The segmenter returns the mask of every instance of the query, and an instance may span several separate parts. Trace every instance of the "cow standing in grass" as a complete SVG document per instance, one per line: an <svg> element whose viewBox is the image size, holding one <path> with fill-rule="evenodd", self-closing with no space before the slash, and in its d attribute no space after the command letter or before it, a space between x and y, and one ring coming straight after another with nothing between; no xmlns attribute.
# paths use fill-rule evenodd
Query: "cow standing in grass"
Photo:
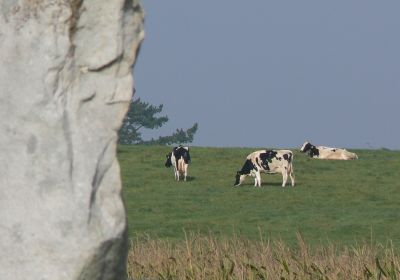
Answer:
<svg viewBox="0 0 400 280"><path fill-rule="evenodd" d="M266 173L274 173L281 172L283 177L282 187L285 187L287 180L288 176L290 176L292 186L295 186L295 182L293 166L293 153L289 150L259 150L261 151L256 151L248 155L244 164L241 170L237 172L236 177L235 186L239 186L244 180L246 176L251 176L255 178L255 186L261 187L261 172Z"/></svg>
<svg viewBox="0 0 400 280"><path fill-rule="evenodd" d="M315 146L308 142L305 142L301 148L300 151L304 153L308 153L311 158L327 159L338 160L351 160L358 159L358 156L354 153L350 152L345 149L339 148L334 148L322 146Z"/></svg>
<svg viewBox="0 0 400 280"><path fill-rule="evenodd" d="M175 180L179 181L182 174L184 177L184 181L188 180L187 179L187 176L188 166L191 160L188 147L178 146L180 147L174 147L172 152L166 155L167 159L165 166L168 167L174 166L174 170Z"/></svg>

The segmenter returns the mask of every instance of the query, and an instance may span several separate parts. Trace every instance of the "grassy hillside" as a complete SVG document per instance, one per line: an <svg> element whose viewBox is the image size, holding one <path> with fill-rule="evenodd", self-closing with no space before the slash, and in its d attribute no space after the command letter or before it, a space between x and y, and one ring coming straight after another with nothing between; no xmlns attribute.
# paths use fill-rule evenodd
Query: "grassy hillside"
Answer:
<svg viewBox="0 0 400 280"><path fill-rule="evenodd" d="M185 182L175 182L172 169L164 167L165 155L170 151L170 147L138 146L119 146L118 152L121 168L125 199L131 236L144 233L161 239L178 240L184 239L184 231L205 234L211 232L217 237L243 236L251 240L260 240L260 233L264 239L281 240L290 245L296 243L296 236L299 231L307 243L313 245L327 242L348 245L354 244L364 241L385 242L390 239L396 245L400 245L400 152L381 150L358 150L359 161L326 161L311 159L295 150L294 164L297 186L293 188L289 185L285 188L281 187L282 175L262 175L263 188L253 188L254 180L250 177L242 187L233 187L235 172L241 168L245 157L256 148L213 148L191 147L192 163L189 168L189 180Z"/></svg>

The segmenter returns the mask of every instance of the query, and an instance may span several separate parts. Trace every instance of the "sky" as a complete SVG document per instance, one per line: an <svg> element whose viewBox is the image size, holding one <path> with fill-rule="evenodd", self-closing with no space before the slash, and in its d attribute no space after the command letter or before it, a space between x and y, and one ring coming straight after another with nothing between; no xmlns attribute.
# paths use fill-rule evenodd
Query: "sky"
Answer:
<svg viewBox="0 0 400 280"><path fill-rule="evenodd" d="M134 71L136 92L135 97L155 105L163 104L163 113L169 117L169 122L160 129L142 132L145 139L162 135L169 135L178 128L188 129L197 121L199 127L192 146L228 147L299 148L306 141L319 145L359 149L400 149L400 129L397 123L400 119L400 0L338 0L332 1L310 0L252 0L248 1L228 0L207 0L199 1L177 0L166 1L154 0L142 0L146 14L145 25L146 34Z"/></svg>

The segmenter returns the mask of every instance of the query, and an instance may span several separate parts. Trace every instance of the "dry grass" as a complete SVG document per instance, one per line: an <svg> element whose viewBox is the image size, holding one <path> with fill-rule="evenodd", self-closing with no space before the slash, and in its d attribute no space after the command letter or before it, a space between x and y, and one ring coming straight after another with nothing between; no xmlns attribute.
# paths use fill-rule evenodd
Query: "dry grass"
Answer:
<svg viewBox="0 0 400 280"><path fill-rule="evenodd" d="M333 245L310 248L304 241L300 234L298 234L298 245L294 248L290 248L282 242L272 242L265 240L261 237L259 241L251 241L237 237L227 240L220 240L211 235L185 234L185 240L174 244L168 241L143 237L132 240L128 258L128 274L131 279L193 279L197 280L230 279L246 280L257 279L398 279L400 274L400 258L391 242L386 245L361 244L355 247L347 247L339 248Z"/></svg>

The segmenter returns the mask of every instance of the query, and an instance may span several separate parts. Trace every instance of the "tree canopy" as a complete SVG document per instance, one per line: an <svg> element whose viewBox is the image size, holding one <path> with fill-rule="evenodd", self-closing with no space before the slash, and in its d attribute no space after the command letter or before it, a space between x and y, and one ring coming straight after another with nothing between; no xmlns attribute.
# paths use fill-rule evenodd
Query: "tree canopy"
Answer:
<svg viewBox="0 0 400 280"><path fill-rule="evenodd" d="M132 101L130 108L125 118L122 126L119 132L119 144L156 144L163 145L178 144L191 143L199 125L196 123L190 128L186 130L180 129L176 129L175 133L169 136L161 136L157 139L153 139L146 141L142 139L142 135L140 131L141 128L154 129L160 128L169 120L167 116L157 116L157 114L161 113L164 105L154 106L146 102L142 102L139 97L138 99Z"/></svg>
<svg viewBox="0 0 400 280"><path fill-rule="evenodd" d="M196 122L193 126L185 131L182 129L176 129L176 132L169 136L161 136L157 139L152 139L148 141L142 142L144 144L153 144L164 145L179 144L190 143L192 142L194 138L194 134L196 133L198 126Z"/></svg>

